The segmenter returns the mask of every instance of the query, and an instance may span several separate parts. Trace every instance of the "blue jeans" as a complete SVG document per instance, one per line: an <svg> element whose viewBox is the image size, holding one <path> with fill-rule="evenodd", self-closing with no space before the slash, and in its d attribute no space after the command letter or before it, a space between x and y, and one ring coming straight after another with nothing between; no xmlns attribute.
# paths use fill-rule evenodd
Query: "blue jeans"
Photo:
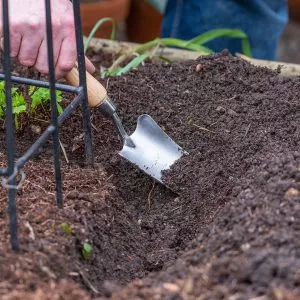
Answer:
<svg viewBox="0 0 300 300"><path fill-rule="evenodd" d="M168 0L163 23L162 32L162 37L174 37L187 40L192 38L211 29L222 28L231 28L242 29L249 37L252 49L253 57L264 59L276 59L278 43L281 35L288 20L288 9L287 0ZM221 38L208 43L205 45L216 52L227 48L231 53L241 52L241 41L238 39L233 39Z"/></svg>

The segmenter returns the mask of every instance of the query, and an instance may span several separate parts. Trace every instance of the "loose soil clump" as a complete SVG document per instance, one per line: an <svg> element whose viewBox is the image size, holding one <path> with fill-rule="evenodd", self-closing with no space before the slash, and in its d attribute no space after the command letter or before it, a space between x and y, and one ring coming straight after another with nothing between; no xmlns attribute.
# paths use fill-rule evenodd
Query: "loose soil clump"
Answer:
<svg viewBox="0 0 300 300"><path fill-rule="evenodd" d="M83 297L94 297L120 299L230 299L247 299L261 296L267 299L296 299L299 295L300 241L299 237L300 189L299 113L300 79L283 78L276 72L254 66L225 52L183 63L161 64L147 63L141 68L123 77L111 78L105 82L110 96L116 103L125 125L132 132L139 114L149 113L170 136L189 153L164 174L164 179L170 189L158 184L117 155L121 143L110 120L104 119L99 111L93 111L92 116L96 169L89 169L84 164L84 150L79 110L61 127L61 138L70 161L69 165L63 164L66 209L57 210L55 204L50 141L35 160L25 170L28 178L18 200L23 250L20 254L12 254L7 247L7 226L2 225L0 278L7 294L15 289L27 296L38 292L46 294L52 289L66 294L71 285L78 284L72 291ZM20 137L19 149L20 153L30 144L34 135L28 128ZM80 254L82 243L87 240L93 247L93 257L86 261ZM69 237L60 230L60 223L71 223L74 229ZM5 191L1 189L1 208L5 208Z"/></svg>

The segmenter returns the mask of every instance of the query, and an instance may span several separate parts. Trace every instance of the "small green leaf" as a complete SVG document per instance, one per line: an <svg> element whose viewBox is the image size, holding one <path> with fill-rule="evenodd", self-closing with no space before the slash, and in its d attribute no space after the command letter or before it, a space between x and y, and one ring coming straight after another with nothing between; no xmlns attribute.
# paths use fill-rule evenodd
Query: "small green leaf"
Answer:
<svg viewBox="0 0 300 300"><path fill-rule="evenodd" d="M107 76L117 76L117 74L121 69L121 67L117 66L119 67L115 67L112 69L107 71Z"/></svg>
<svg viewBox="0 0 300 300"><path fill-rule="evenodd" d="M72 228L69 224L65 223L62 223L60 226L60 227L65 234L67 235L71 235L72 233Z"/></svg>
<svg viewBox="0 0 300 300"><path fill-rule="evenodd" d="M187 123L188 125L192 125L194 123L192 119L189 119Z"/></svg>
<svg viewBox="0 0 300 300"><path fill-rule="evenodd" d="M13 114L19 115L21 113L26 112L26 105L21 105L17 106L14 106L13 109Z"/></svg>
<svg viewBox="0 0 300 300"><path fill-rule="evenodd" d="M12 88L11 90L12 96L18 92L19 92L19 89L17 88Z"/></svg>
<svg viewBox="0 0 300 300"><path fill-rule="evenodd" d="M30 85L29 91L31 95L32 102L31 103L31 109L34 110L43 103L45 103L48 101L50 101L50 90L47 88L40 88L36 89L35 87L31 86ZM61 114L63 111L62 107L58 104L62 101L62 92L60 91L56 91L56 95L57 107L59 113Z"/></svg>
<svg viewBox="0 0 300 300"><path fill-rule="evenodd" d="M86 260L89 259L91 257L92 253L93 250L91 245L88 243L86 241L83 245L82 252L82 254L85 260L86 258Z"/></svg>
<svg viewBox="0 0 300 300"><path fill-rule="evenodd" d="M147 53L148 54L143 54L139 55L136 57L124 67L119 70L116 74L118 76L122 75L128 72L133 69L138 67L141 63L151 56L151 55Z"/></svg>
<svg viewBox="0 0 300 300"><path fill-rule="evenodd" d="M62 114L63 113L63 109L61 105L58 103L57 104L57 110L59 114Z"/></svg>
<svg viewBox="0 0 300 300"><path fill-rule="evenodd" d="M61 102L62 100L62 92L57 90L56 93L56 98L57 102Z"/></svg>
<svg viewBox="0 0 300 300"><path fill-rule="evenodd" d="M12 101L13 110L13 114L19 115L21 113L26 112L26 103L23 95L19 93L16 91L13 96Z"/></svg>

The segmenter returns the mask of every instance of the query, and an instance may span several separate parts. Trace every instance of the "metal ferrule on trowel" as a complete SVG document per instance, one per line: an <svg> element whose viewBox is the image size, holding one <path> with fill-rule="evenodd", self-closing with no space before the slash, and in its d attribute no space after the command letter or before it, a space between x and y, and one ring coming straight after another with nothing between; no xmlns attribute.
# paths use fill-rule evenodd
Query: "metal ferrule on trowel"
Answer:
<svg viewBox="0 0 300 300"><path fill-rule="evenodd" d="M112 119L123 142L126 146L130 147L135 148L135 145L132 140L128 135L126 131L125 130L120 118L117 113L115 104L107 97L102 103L99 107L99 108L105 117L110 118Z"/></svg>

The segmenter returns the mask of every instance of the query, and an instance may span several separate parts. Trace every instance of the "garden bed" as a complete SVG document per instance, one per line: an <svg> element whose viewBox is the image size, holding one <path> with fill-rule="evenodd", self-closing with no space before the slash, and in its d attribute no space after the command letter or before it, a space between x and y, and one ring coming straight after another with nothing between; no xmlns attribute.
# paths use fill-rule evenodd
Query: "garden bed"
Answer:
<svg viewBox="0 0 300 300"><path fill-rule="evenodd" d="M300 220L300 154L299 147L300 139L299 114L300 78L286 78L269 69L255 67L239 58L224 53L185 62L168 64L146 64L138 70L121 77L111 78L103 82L107 87L110 96L116 103L127 128L133 131L138 115L148 112L176 142L183 146L190 154L180 160L165 177L172 191L157 183L118 156L117 151L121 145L112 123L102 117L99 111L93 111L92 116L96 169L85 168L80 113L76 113L61 127L61 139L70 163L63 163L65 208L58 211L55 203L50 141L34 161L30 162L25 169L26 179L18 198L20 233L22 248L21 254L11 253L8 243L5 190L0 190L1 207L0 292L4 299L47 299L86 299L91 297L121 299L250 299L259 296L263 299L296 299L300 294ZM37 136L29 127L18 136L18 152L24 151ZM84 241L93 246L92 256L84 260L81 254ZM65 223L72 228L72 233L61 227ZM37 126L46 126L35 120ZM3 146L3 131L0 140Z"/></svg>

